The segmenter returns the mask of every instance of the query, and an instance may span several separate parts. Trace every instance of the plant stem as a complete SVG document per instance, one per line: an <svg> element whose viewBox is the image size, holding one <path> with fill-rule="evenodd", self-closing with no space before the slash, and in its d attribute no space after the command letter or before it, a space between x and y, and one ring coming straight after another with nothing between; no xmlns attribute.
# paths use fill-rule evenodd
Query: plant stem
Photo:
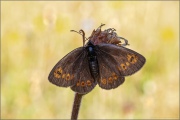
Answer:
<svg viewBox="0 0 180 120"><path fill-rule="evenodd" d="M72 120L77 120L80 106L82 97L84 94L75 93L74 101L72 110L71 119Z"/></svg>

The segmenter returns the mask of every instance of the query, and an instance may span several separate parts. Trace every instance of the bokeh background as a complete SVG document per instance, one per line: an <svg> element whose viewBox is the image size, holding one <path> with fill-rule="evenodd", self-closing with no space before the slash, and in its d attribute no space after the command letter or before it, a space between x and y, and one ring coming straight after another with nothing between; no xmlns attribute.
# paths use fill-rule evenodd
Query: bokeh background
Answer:
<svg viewBox="0 0 180 120"><path fill-rule="evenodd" d="M8 119L66 119L70 119L74 95L70 88L60 88L50 83L47 78L49 73L52 68L62 57L75 48L82 46L82 37L76 33L70 32L71 29L76 30L83 29L86 33L86 37L89 37L93 29L95 29L102 23L107 24L101 29L116 28L118 35L123 37L129 40L130 46L126 46L140 53L146 57L147 61L144 67L134 75L126 77L125 83L116 89L107 91L102 89L98 86L83 98L79 115L80 119L127 119L131 118L142 119L163 119L167 118L172 119L179 118L179 1L123 1L119 2L99 1L63 1L35 1L31 2L25 1L14 2L10 1L2 1L1 4L1 119Z"/></svg>

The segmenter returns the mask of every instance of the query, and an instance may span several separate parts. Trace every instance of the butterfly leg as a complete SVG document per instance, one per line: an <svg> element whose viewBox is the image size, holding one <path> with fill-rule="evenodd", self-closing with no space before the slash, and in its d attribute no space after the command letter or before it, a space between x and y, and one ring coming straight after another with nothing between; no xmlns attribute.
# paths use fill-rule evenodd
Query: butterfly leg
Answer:
<svg viewBox="0 0 180 120"><path fill-rule="evenodd" d="M125 41L124 42L123 44L119 44L117 45L122 46L131 45L128 43L128 39L127 41L126 39L122 37L117 37L119 38Z"/></svg>

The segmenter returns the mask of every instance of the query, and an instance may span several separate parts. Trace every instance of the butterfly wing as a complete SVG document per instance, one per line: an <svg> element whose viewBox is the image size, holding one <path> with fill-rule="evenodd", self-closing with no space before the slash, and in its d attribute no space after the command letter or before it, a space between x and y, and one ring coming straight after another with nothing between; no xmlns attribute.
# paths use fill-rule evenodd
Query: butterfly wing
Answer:
<svg viewBox="0 0 180 120"><path fill-rule="evenodd" d="M96 80L94 80L90 72L88 59L87 57L87 53L83 60L82 67L80 68L80 72L78 72L79 76L78 81L75 85L71 86L71 89L74 91L82 94L90 92L96 85L97 84Z"/></svg>
<svg viewBox="0 0 180 120"><path fill-rule="evenodd" d="M100 44L96 46L96 51L99 64L99 70L100 78L98 81L99 86L104 89L110 89L115 88L122 84L125 80L124 76L127 76L132 74L136 72L143 66L145 62L145 58L141 55L136 52L131 50L124 47L120 47L115 45L109 44Z"/></svg>
<svg viewBox="0 0 180 120"><path fill-rule="evenodd" d="M125 79L122 75L121 77L117 68L116 70L116 61L111 57L112 56L108 54L99 50L97 52L99 67L99 71L100 79L97 80L98 83L101 88L106 89L112 89L116 88L120 85L125 81Z"/></svg>
<svg viewBox="0 0 180 120"><path fill-rule="evenodd" d="M136 52L130 49L124 47L118 46L111 44L101 44L97 46L99 52L100 50L101 54L107 54L105 55L110 57L106 57L106 61L112 61L112 62L114 65L112 69L115 69L119 71L119 75L122 76L126 76L134 74L136 72L141 69L143 65L144 65L146 60L143 56Z"/></svg>
<svg viewBox="0 0 180 120"><path fill-rule="evenodd" d="M75 84L78 80L79 75L77 73L80 69L80 67L83 61L83 59L86 55L86 52L85 52L83 47L80 47L74 50L69 53L58 62L51 71L48 77L49 81L54 84L58 86L65 87L71 86Z"/></svg>

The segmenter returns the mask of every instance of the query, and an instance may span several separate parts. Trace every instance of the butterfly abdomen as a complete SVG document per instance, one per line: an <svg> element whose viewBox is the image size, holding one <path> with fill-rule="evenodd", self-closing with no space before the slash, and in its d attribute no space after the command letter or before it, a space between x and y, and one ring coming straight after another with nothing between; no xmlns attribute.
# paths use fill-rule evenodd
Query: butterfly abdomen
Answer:
<svg viewBox="0 0 180 120"><path fill-rule="evenodd" d="M99 68L96 54L93 46L89 46L87 47L88 55L88 59L90 71L93 78L96 79L98 77L99 73Z"/></svg>
<svg viewBox="0 0 180 120"><path fill-rule="evenodd" d="M90 70L93 77L94 78L96 78L98 75L99 74L98 65L97 61L89 61Z"/></svg>

